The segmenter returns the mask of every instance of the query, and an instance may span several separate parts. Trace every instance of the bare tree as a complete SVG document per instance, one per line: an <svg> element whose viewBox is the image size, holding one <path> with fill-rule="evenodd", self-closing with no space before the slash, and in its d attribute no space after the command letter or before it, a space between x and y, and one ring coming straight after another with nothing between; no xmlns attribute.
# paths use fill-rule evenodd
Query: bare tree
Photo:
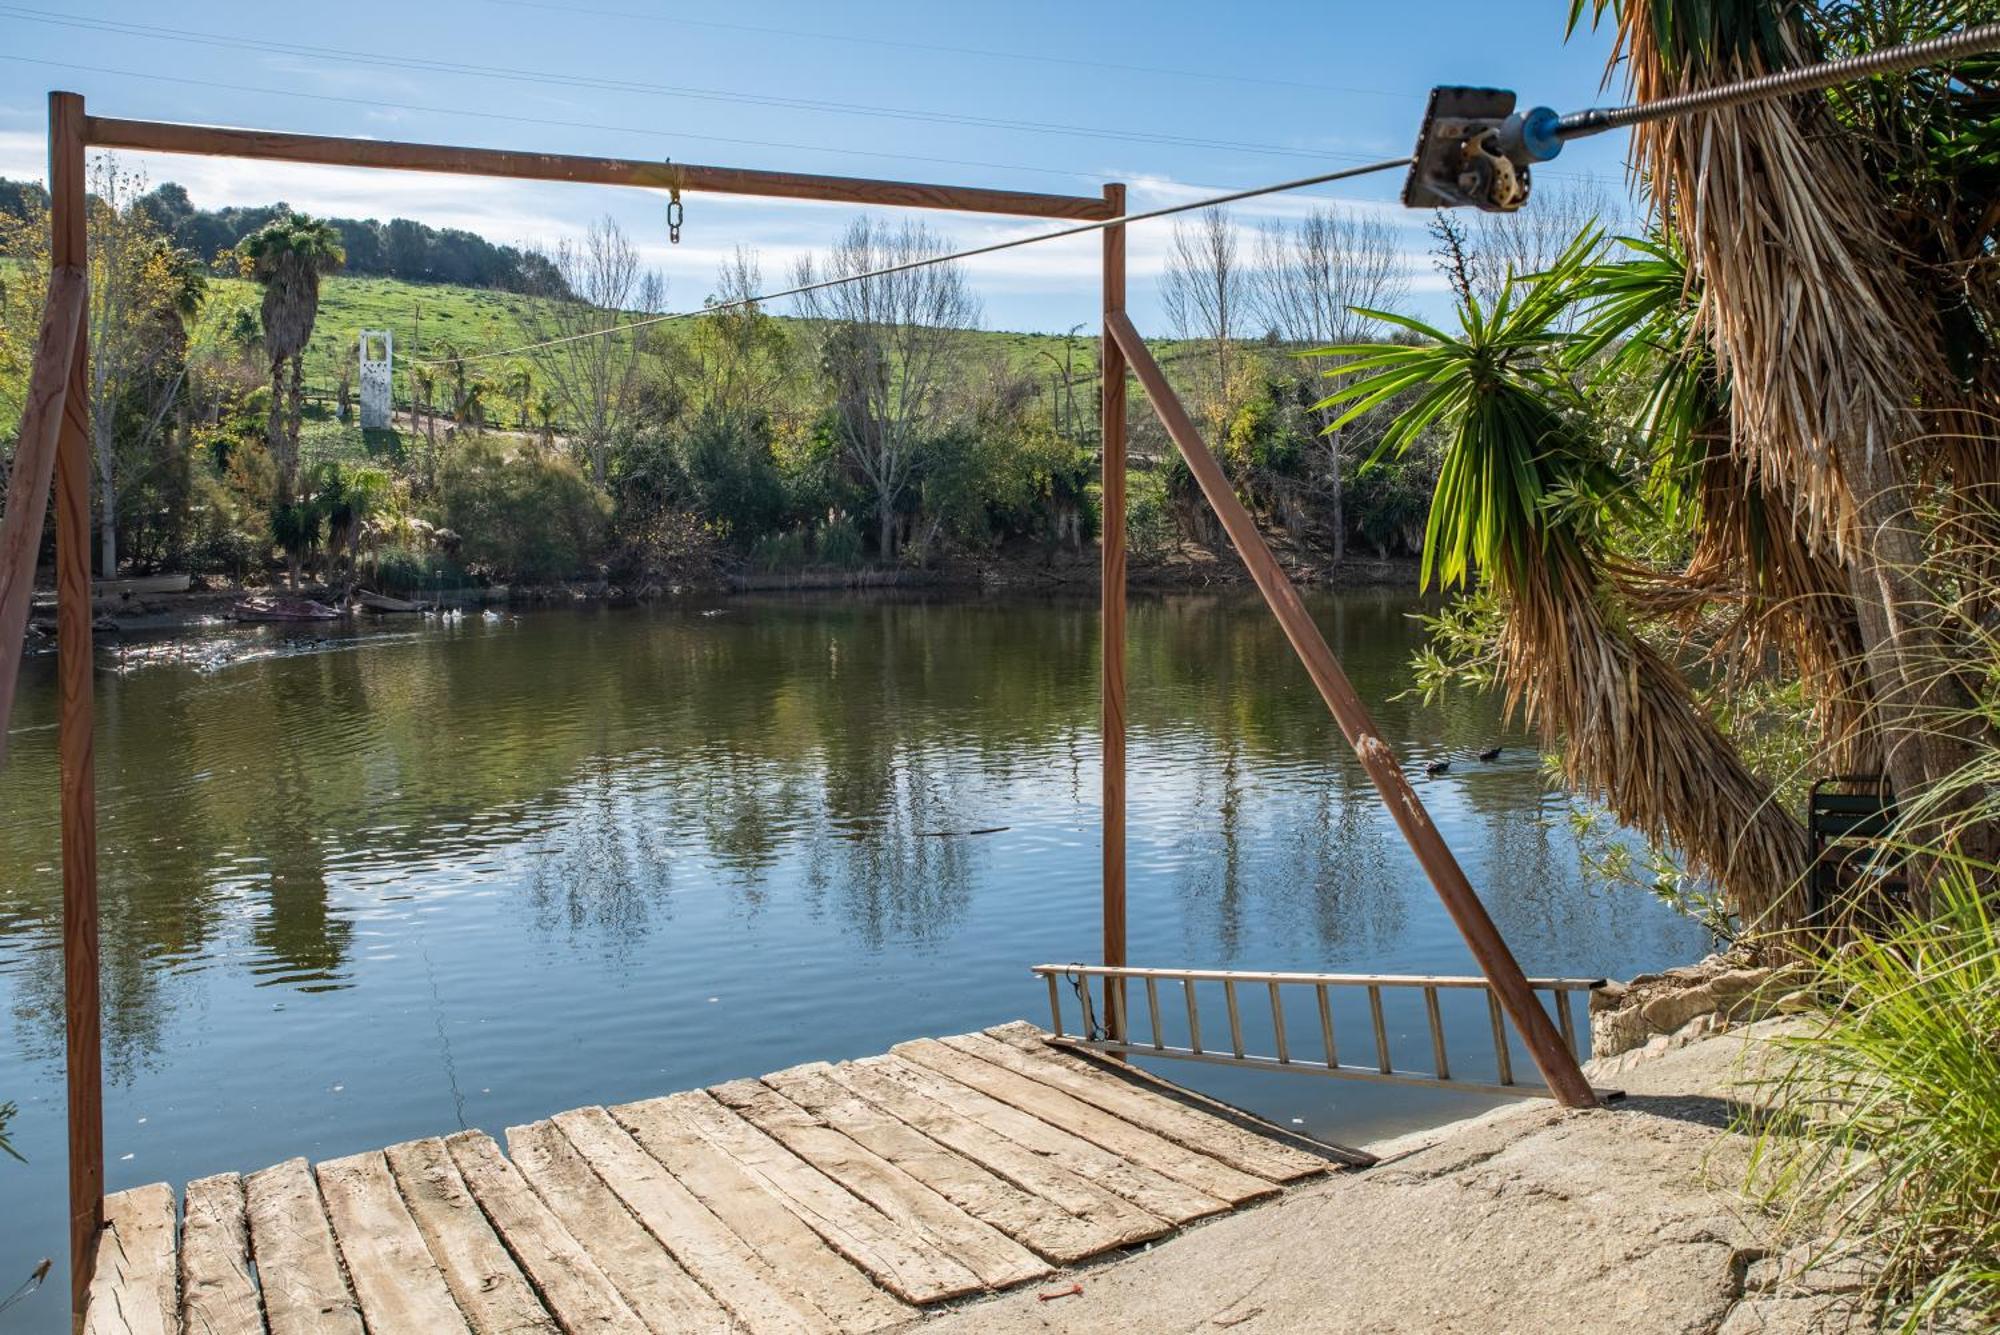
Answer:
<svg viewBox="0 0 2000 1335"><path fill-rule="evenodd" d="M613 333L629 319L628 312L655 312L664 304L665 284L658 274L641 269L638 253L615 220L608 216L591 226L581 240L564 239L553 248L539 247L530 252L540 261L530 269L545 276L527 307L522 321L532 340L543 345L530 353L575 437L572 443L588 461L594 482L601 488L607 480L609 448L627 422L644 344L641 332Z"/></svg>
<svg viewBox="0 0 2000 1335"><path fill-rule="evenodd" d="M1314 208L1293 225L1274 221L1261 228L1251 286L1255 309L1274 338L1297 351L1362 341L1375 333L1378 322L1360 311L1390 309L1408 292L1408 277L1391 228L1381 218L1352 209ZM1344 555L1343 433L1330 430L1339 410L1315 410L1326 447L1328 514L1335 560Z"/></svg>
<svg viewBox="0 0 2000 1335"><path fill-rule="evenodd" d="M1510 273L1524 276L1546 271L1586 227L1599 223L1615 230L1623 214L1617 198L1599 177L1588 174L1556 181L1539 181L1529 205L1514 213L1477 212L1464 246L1470 285L1483 305L1491 307Z"/></svg>
<svg viewBox="0 0 2000 1335"><path fill-rule="evenodd" d="M1228 422L1234 390L1235 346L1248 313L1249 277L1241 261L1237 228L1227 209L1215 208L1175 222L1163 280L1162 299L1176 336L1207 344L1208 381L1197 388L1211 428L1218 431Z"/></svg>
<svg viewBox="0 0 2000 1335"><path fill-rule="evenodd" d="M795 285L840 278L853 280L799 296L797 313L813 322L822 364L834 386L843 453L875 495L879 553L886 561L895 555L898 505L909 485L912 467L924 442L948 420L953 410L949 389L963 332L977 325L981 309L958 263L942 264L880 275L874 272L949 252L948 240L918 223L906 222L896 229L861 217L850 226L822 262L806 255L795 268Z"/></svg>

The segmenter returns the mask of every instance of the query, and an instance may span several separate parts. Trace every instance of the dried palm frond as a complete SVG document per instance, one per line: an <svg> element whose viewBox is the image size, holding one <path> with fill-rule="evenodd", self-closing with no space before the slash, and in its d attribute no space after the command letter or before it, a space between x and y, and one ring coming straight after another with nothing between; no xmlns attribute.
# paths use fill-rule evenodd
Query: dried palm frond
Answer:
<svg viewBox="0 0 2000 1335"><path fill-rule="evenodd" d="M1698 324L1730 386L1731 439L1764 484L1798 502L1807 541L1840 554L1859 629L1884 766L1898 792L1914 797L1961 768L1986 739L1973 735L1974 679L1953 667L1950 635L1942 621L1922 475L1943 466L1963 475L1993 475L1992 453L1939 447L1941 422L1959 430L1991 386L1991 370L1968 373L1951 312L1969 299L1970 286L1953 295L1936 255L1918 254L1892 177L1896 154L1843 126L1836 98L1794 97L1663 119L1634 130L1633 160L1661 224L1679 240L1701 285ZM1824 30L1807 26L1813 9L1776 0L1575 0L1574 11L1617 9L1618 45L1632 97L1649 101L1797 65L1817 57Z"/></svg>
<svg viewBox="0 0 2000 1335"><path fill-rule="evenodd" d="M1626 824L1683 852L1693 869L1720 882L1749 932L1777 931L1803 918L1798 896L1807 854L1804 835L1701 707L1678 670L1640 637L1627 615L1601 543L1608 516L1628 515L1638 499L1629 479L1610 466L1564 358L1568 337L1556 331L1577 274L1588 267L1598 239L1589 232L1539 282L1509 282L1489 311L1474 296L1464 301L1457 335L1392 313L1368 313L1420 336L1415 346L1354 346L1331 349L1347 382L1320 406L1345 410L1332 429L1394 396L1411 395L1381 443L1382 452L1407 450L1435 422L1447 436L1424 548L1424 577L1448 588L1480 579L1497 592L1507 615L1498 654L1506 700L1560 755L1571 786L1602 799Z"/></svg>

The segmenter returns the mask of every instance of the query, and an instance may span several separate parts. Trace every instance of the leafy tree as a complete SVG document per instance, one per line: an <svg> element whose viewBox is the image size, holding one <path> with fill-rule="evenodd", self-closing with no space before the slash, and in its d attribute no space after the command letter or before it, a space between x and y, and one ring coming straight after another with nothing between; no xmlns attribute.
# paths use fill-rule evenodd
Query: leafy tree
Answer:
<svg viewBox="0 0 2000 1335"><path fill-rule="evenodd" d="M599 556L611 504L571 460L535 448L510 453L496 437L473 437L462 441L446 461L438 483L444 523L461 537L461 555L469 563L503 580L553 580L578 574Z"/></svg>
<svg viewBox="0 0 2000 1335"><path fill-rule="evenodd" d="M821 365L835 392L835 431L847 463L872 493L879 558L894 559L900 511L924 442L940 436L956 405L948 392L963 332L977 325L979 306L958 263L882 272L948 252L948 241L915 222L893 229L865 218L856 220L823 261L809 255L800 261L794 277L801 287L829 277L854 279L800 296L799 311L814 322Z"/></svg>

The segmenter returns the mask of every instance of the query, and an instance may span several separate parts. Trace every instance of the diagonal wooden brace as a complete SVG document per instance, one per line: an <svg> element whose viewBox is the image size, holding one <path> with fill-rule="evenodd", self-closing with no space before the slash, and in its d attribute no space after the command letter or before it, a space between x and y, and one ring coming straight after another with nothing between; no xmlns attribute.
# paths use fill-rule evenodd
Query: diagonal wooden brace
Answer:
<svg viewBox="0 0 2000 1335"><path fill-rule="evenodd" d="M1122 310L1106 312L1105 325L1139 379L1154 408L1347 739L1378 790L1556 1099L1568 1107L1594 1107L1598 1102L1570 1050L1535 997L1521 969L1311 617L1135 326Z"/></svg>
<svg viewBox="0 0 2000 1335"><path fill-rule="evenodd" d="M4 519L0 519L0 764L5 762L7 733L19 672L37 562L48 508L48 500L80 323L87 295L86 275L79 268L63 266L52 273L37 343L30 384L8 488Z"/></svg>

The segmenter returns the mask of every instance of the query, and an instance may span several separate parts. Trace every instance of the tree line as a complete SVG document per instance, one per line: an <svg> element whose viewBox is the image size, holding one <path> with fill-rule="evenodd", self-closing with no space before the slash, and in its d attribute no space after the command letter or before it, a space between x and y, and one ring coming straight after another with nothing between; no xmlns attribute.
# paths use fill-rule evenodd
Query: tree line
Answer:
<svg viewBox="0 0 2000 1335"><path fill-rule="evenodd" d="M859 219L786 279L850 278L777 312L744 300L765 286L757 253L743 248L719 269L705 314L650 326L640 318L667 305L664 284L609 218L578 236L505 254L528 350L500 355L439 339L398 353L403 404L391 431L363 433L353 420L354 331L346 331L334 404L308 402L303 375L324 285L356 267L352 231L287 209L194 211L177 185L152 187L105 159L90 182L92 401L99 574L184 570L246 580L369 582L403 591L468 582L608 581L638 589L712 580L724 571L1082 558L1099 526L1096 342L1077 331L1024 353L979 335L981 303L957 264L858 277L950 251L951 238L926 226ZM1247 500L1303 564L1338 563L1353 546L1383 557L1417 552L1434 455L1372 459L1387 415L1339 426L1319 407L1325 370L1299 354L1338 339L1371 337L1407 292L1405 268L1387 223L1368 213L1320 208L1289 222L1247 230L1222 212L1178 224L1165 284L1174 335L1163 355ZM1128 541L1142 567L1223 543L1191 478L1143 403L1134 403ZM46 270L46 197L20 188L0 199L0 414L18 415ZM215 275L252 279L262 294L256 308L213 300Z"/></svg>
<svg viewBox="0 0 2000 1335"><path fill-rule="evenodd" d="M535 250L496 244L468 230L436 228L404 217L390 220L327 218L345 255L342 271L353 275L520 291L546 285L548 276ZM211 264L271 222L294 211L284 203L204 209L194 205L183 186L169 181L138 195L131 203L145 212L164 239L204 264ZM47 209L47 191L40 183L0 179L0 213L23 222Z"/></svg>

